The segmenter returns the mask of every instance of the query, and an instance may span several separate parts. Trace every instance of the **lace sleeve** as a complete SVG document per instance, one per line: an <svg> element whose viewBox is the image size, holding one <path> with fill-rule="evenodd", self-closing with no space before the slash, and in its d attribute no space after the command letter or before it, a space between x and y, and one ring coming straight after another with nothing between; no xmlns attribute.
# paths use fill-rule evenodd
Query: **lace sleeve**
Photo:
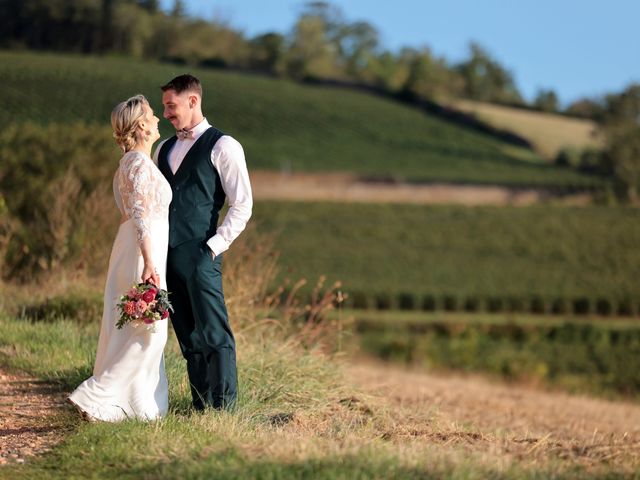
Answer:
<svg viewBox="0 0 640 480"><path fill-rule="evenodd" d="M152 164L143 157L138 155L132 155L132 158L122 165L122 169L119 180L119 189L125 214L134 224L137 235L137 239L140 245L150 231L150 216L152 213L152 205L153 201L152 196L153 185L152 178Z"/></svg>

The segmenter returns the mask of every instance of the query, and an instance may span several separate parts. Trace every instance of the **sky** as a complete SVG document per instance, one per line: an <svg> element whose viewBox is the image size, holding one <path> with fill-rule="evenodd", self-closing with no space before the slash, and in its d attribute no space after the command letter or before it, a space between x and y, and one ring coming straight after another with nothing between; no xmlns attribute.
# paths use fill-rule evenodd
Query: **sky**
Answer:
<svg viewBox="0 0 640 480"><path fill-rule="evenodd" d="M382 46L395 52L404 46L430 48L433 53L452 62L463 61L468 55L470 41L476 41L513 74L516 84L527 100L532 100L540 88L555 90L564 106L583 96L592 97L620 91L632 82L640 82L640 40L638 24L640 20L640 0L397 0L382 2L378 0L338 0L331 3L340 7L347 21L366 20L380 32ZM249 37L269 31L289 33L305 2L297 0L185 0L189 15L223 20ZM162 0L161 4L165 9L173 5L173 0Z"/></svg>

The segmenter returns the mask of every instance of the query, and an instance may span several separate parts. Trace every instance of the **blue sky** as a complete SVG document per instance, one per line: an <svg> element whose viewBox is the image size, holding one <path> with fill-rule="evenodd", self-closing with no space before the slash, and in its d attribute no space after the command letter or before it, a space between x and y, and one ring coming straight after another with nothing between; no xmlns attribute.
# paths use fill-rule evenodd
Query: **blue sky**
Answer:
<svg viewBox="0 0 640 480"><path fill-rule="evenodd" d="M554 88L564 104L583 96L594 96L622 89L633 81L640 82L640 38L638 25L640 21L640 0L397 0L384 2L373 0L345 0L332 2L340 7L348 21L367 20L380 32L383 46L395 51L403 46L428 46L436 54L455 62L466 57L470 40L476 40L512 72L518 86L527 99L531 100L539 88ZM185 0L189 14L221 19L251 36L268 31L288 32L295 21L304 2L292 0ZM164 7L173 6L173 0L161 0Z"/></svg>

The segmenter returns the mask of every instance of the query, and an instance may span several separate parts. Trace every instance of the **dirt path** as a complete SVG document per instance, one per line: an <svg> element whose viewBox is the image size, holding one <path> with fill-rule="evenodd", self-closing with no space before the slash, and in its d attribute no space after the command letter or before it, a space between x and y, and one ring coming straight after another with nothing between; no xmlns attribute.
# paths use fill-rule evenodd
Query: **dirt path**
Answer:
<svg viewBox="0 0 640 480"><path fill-rule="evenodd" d="M64 396L55 386L24 375L11 374L0 369L0 466L11 462L24 463L26 458L48 451L52 446L61 440L66 430L62 417L65 410L64 403Z"/></svg>
<svg viewBox="0 0 640 480"><path fill-rule="evenodd" d="M365 181L355 176L341 173L323 173L313 174L307 173L285 174L268 171L251 171L251 178L254 195L257 200L292 200L315 201L368 202L431 204L445 204L450 203L468 205L508 205L523 206L549 200L565 204L582 205L589 204L591 200L589 194L577 194L563 197L559 197L538 189L526 189L491 186L434 184L422 185L403 183Z"/></svg>
<svg viewBox="0 0 640 480"><path fill-rule="evenodd" d="M389 439L400 441L422 441L444 444L463 444L476 451L489 454L548 461L566 461L588 467L614 466L624 471L636 471L640 466L640 404L617 402L556 392L549 392L523 386L494 383L477 376L437 375L412 371L371 361L362 361L347 368L348 377L357 385L384 401L395 420L394 427L386 434Z"/></svg>

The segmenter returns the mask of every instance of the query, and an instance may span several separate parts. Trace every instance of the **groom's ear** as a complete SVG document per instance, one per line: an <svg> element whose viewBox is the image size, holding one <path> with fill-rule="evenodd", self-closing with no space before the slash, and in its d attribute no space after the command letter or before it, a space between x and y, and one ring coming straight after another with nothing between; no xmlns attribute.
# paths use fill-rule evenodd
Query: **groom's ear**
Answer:
<svg viewBox="0 0 640 480"><path fill-rule="evenodd" d="M189 95L188 98L189 107L192 108L193 108L197 105L198 101L198 96L194 94L195 95Z"/></svg>

